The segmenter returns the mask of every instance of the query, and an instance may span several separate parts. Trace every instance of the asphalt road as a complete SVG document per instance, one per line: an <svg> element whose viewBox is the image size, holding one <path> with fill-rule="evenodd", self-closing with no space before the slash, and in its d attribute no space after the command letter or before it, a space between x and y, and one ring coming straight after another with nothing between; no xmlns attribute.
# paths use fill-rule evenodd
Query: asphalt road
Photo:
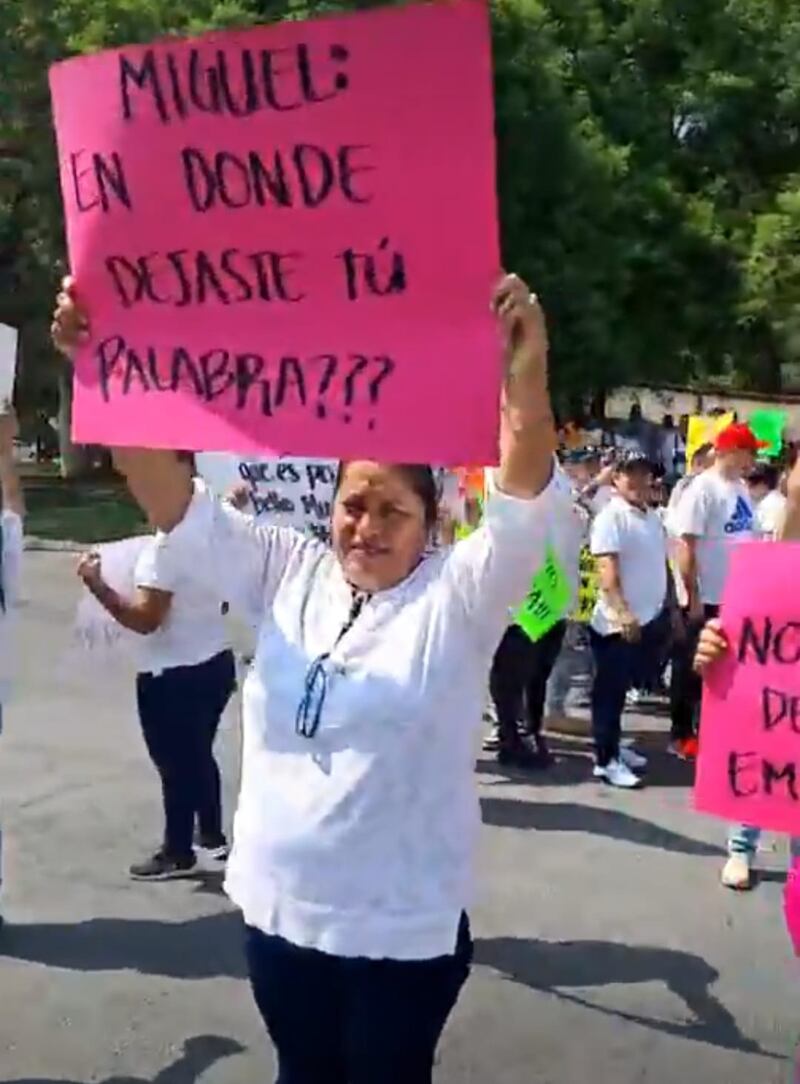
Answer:
<svg viewBox="0 0 800 1084"><path fill-rule="evenodd" d="M791 957L781 917L781 885L787 850L782 839L763 858L766 871L755 892L740 898L718 886L724 826L690 811L686 769L661 755L663 722L634 718L645 746L654 750L650 788L637 794L610 792L589 781L588 753L580 742L562 743L559 767L532 782L499 773L489 759L478 764L485 827L480 861L482 898L473 915L477 965L444 1039L437 1082L512 1084L672 1084L677 1081L731 1084L789 1082L797 1028L797 963ZM158 885L132 884L124 871L159 840L158 789L136 726L131 673L122 666L91 663L69 651L69 632L76 595L69 554L27 554L28 601L20 616L21 676L0 749L5 861L4 908L7 924L0 938L0 1080L17 1084L67 1082L251 1084L272 1079L272 1056L244 979L239 921L212 878ZM237 753L236 704L225 720L221 746L232 813Z"/></svg>

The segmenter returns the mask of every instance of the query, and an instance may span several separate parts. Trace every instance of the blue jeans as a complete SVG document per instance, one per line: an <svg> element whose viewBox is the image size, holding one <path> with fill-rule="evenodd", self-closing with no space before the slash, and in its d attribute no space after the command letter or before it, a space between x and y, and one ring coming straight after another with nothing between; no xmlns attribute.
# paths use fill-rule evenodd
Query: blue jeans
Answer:
<svg viewBox="0 0 800 1084"><path fill-rule="evenodd" d="M343 958L296 945L252 927L246 928L246 952L254 998L276 1049L278 1061L277 1084L431 1084L435 1051L442 1032L470 970L473 946L467 916L463 914L453 954L426 960L401 961L388 959Z"/></svg>
<svg viewBox="0 0 800 1084"><path fill-rule="evenodd" d="M232 652L226 651L199 665L168 669L159 674L140 673L137 677L137 701L141 725L148 751L161 779L165 820L164 849L173 859L192 856L195 818L204 844L215 846L223 843L220 774L212 751L220 720L235 687L235 664Z"/></svg>
<svg viewBox="0 0 800 1084"><path fill-rule="evenodd" d="M728 843L728 855L745 855L752 857L756 853L762 832L760 828L743 825L732 825L729 830ZM800 857L800 837L792 837L790 841L791 855Z"/></svg>
<svg viewBox="0 0 800 1084"><path fill-rule="evenodd" d="M644 669L644 663L657 650L662 626L660 619L656 618L642 627L640 639L635 643L626 642L620 634L601 635L592 629L590 635L595 664L595 678L592 693L592 724L597 764L602 767L619 757L621 722L627 692L633 687Z"/></svg>

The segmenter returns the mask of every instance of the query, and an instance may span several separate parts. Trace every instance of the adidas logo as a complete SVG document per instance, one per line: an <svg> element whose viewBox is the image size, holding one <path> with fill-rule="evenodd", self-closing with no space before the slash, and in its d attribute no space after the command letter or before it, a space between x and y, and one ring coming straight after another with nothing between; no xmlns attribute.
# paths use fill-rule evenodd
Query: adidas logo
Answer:
<svg viewBox="0 0 800 1084"><path fill-rule="evenodd" d="M724 529L726 534L733 534L752 530L754 520L753 511L745 499L741 496L739 496L733 513L730 520L726 523Z"/></svg>

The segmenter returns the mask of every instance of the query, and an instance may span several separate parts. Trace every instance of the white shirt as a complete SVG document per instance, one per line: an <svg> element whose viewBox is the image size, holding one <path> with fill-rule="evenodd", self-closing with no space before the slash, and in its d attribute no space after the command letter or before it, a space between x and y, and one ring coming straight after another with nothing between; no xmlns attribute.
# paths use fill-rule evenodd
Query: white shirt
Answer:
<svg viewBox="0 0 800 1084"><path fill-rule="evenodd" d="M483 525L465 540L426 556L408 578L394 588L373 595L339 643L353 600L335 556L322 544L282 528L258 528L200 491L196 493L185 519L172 533L159 537L159 565L194 572L221 589L236 609L260 606L262 618L255 660L244 685L242 780L226 888L248 923L297 944L348 957L420 959L453 953L460 913L470 902L473 855L480 818L474 776L476 746L491 659L507 623L509 607L521 599L544 558L548 531L569 508L557 486L551 485L535 501L518 500L499 493L489 496ZM316 737L297 735L296 720L312 663L328 651L326 692Z"/></svg>
<svg viewBox="0 0 800 1084"><path fill-rule="evenodd" d="M664 606L667 594L666 551L666 535L661 521L654 509L638 509L618 494L606 506L594 521L591 536L591 550L593 555L617 555L622 594L631 611L642 626L658 616ZM591 623L594 630L604 636L620 631L620 623L601 590Z"/></svg>
<svg viewBox="0 0 800 1084"><path fill-rule="evenodd" d="M616 491L612 485L604 485L600 486L590 501L590 507L592 514L596 516L605 508L615 495Z"/></svg>
<svg viewBox="0 0 800 1084"><path fill-rule="evenodd" d="M0 515L0 524L2 528L2 584L4 600L4 607L0 608L0 706L4 703L9 695L14 668L14 644L13 640L14 610L19 601L23 542L23 525L21 516L5 508Z"/></svg>
<svg viewBox="0 0 800 1084"><path fill-rule="evenodd" d="M786 498L777 490L770 490L755 507L755 521L758 534L768 540L775 540L778 533L782 528L786 512Z"/></svg>
<svg viewBox="0 0 800 1084"><path fill-rule="evenodd" d="M159 543L156 535L145 548L137 560L135 571L136 586L172 593L171 604L164 623L154 633L136 638L139 672L159 674L167 669L196 665L205 662L230 647L230 638L222 611L223 601L218 593L202 584L179 568L169 566L159 559Z"/></svg>
<svg viewBox="0 0 800 1084"><path fill-rule="evenodd" d="M746 486L743 482L726 479L712 466L693 481L680 500L673 519L673 528L679 537L691 536L697 539L697 561L699 590L702 603L706 605L720 605L732 546L755 537L755 519L751 500Z"/></svg>

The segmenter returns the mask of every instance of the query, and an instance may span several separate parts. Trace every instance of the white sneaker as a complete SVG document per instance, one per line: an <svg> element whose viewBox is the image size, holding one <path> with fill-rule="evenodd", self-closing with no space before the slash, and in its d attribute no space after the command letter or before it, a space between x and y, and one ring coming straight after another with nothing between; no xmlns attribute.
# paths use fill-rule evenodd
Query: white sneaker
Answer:
<svg viewBox="0 0 800 1084"><path fill-rule="evenodd" d="M626 789L633 789L642 786L642 780L621 760L612 760L605 766L594 765L593 776L604 781L613 786Z"/></svg>
<svg viewBox="0 0 800 1084"><path fill-rule="evenodd" d="M624 745L620 747L619 756L619 760L626 766L634 771L646 769L648 761L646 757L637 751L632 746Z"/></svg>

